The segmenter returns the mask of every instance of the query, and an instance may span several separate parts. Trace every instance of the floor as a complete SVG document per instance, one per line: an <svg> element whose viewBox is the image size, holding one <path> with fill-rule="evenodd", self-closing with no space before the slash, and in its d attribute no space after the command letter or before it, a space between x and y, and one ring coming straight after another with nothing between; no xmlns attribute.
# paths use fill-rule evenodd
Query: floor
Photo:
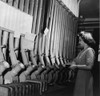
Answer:
<svg viewBox="0 0 100 96"><path fill-rule="evenodd" d="M64 84L66 85L61 85L49 86L48 91L44 92L46 93L41 96L72 96L74 86L72 85L74 84Z"/></svg>
<svg viewBox="0 0 100 96"><path fill-rule="evenodd" d="M73 93L74 83L68 83L70 84L57 85L53 86L49 86L48 91L44 92L46 93L41 96L73 96ZM100 69L99 63L94 63L98 66L94 67L93 71L94 85L93 83L94 90L93 94L94 92L94 96L100 96L99 93L100 95L100 89L99 76L100 78L99 71L100 73L99 69Z"/></svg>
<svg viewBox="0 0 100 96"><path fill-rule="evenodd" d="M41 96L73 96L73 92L74 84L64 84L66 85L61 85L49 86L48 91L47 91ZM99 90L98 90L97 86L94 86L94 96L100 96L99 94ZM96 83L96 82L95 81L95 83Z"/></svg>

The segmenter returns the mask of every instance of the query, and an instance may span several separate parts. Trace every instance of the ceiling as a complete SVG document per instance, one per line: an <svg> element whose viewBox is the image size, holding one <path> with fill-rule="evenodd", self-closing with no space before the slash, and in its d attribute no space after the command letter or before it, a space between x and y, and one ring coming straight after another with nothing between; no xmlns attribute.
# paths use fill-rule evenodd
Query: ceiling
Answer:
<svg viewBox="0 0 100 96"><path fill-rule="evenodd" d="M79 15L84 17L82 18L99 18L99 0L81 0L79 8L80 8L79 14L81 14Z"/></svg>

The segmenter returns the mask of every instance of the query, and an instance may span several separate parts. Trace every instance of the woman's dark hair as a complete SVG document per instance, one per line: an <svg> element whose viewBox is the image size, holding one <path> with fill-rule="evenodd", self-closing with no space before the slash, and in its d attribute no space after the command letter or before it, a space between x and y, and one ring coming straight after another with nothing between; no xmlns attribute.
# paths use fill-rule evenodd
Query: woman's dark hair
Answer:
<svg viewBox="0 0 100 96"><path fill-rule="evenodd" d="M95 40L93 38L91 33L83 31L82 31L77 35L83 39L83 41L91 47L94 47L95 43Z"/></svg>

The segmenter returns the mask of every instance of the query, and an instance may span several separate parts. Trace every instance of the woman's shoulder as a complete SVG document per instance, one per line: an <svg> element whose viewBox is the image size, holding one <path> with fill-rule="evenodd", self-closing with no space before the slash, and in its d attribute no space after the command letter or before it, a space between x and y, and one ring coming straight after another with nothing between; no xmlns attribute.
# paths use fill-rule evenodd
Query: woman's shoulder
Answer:
<svg viewBox="0 0 100 96"><path fill-rule="evenodd" d="M89 47L89 48L86 49L91 52L95 52L93 48Z"/></svg>
<svg viewBox="0 0 100 96"><path fill-rule="evenodd" d="M89 49L88 47L86 53L91 55L95 55L95 52L93 48L89 47Z"/></svg>

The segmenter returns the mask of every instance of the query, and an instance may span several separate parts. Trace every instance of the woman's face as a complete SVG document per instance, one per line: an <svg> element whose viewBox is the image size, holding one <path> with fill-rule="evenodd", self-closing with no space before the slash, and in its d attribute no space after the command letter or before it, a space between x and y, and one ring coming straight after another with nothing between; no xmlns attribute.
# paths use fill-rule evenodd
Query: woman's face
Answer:
<svg viewBox="0 0 100 96"><path fill-rule="evenodd" d="M82 49L83 48L85 43L81 37L79 37L79 45Z"/></svg>

